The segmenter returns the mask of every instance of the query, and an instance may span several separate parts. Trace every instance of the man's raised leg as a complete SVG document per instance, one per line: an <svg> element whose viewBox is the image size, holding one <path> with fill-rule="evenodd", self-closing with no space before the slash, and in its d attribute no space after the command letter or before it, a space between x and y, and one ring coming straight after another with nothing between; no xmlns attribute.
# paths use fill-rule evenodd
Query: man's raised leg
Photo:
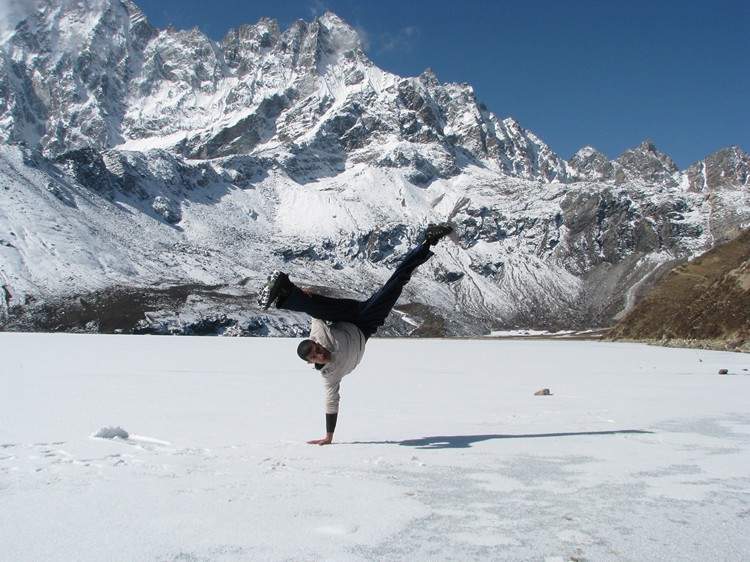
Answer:
<svg viewBox="0 0 750 562"><path fill-rule="evenodd" d="M361 305L356 323L368 339L382 325L396 303L405 285L410 281L412 273L421 265L430 259L433 254L427 244L422 244L411 250L398 266L386 283Z"/></svg>

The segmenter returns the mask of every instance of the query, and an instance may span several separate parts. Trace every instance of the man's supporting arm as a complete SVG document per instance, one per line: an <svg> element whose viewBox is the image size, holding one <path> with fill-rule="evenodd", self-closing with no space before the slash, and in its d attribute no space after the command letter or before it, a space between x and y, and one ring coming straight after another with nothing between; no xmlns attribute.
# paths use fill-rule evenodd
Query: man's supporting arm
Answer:
<svg viewBox="0 0 750 562"><path fill-rule="evenodd" d="M326 435L325 439L308 441L309 444L325 445L332 443L338 415L337 413L331 414L326 413Z"/></svg>

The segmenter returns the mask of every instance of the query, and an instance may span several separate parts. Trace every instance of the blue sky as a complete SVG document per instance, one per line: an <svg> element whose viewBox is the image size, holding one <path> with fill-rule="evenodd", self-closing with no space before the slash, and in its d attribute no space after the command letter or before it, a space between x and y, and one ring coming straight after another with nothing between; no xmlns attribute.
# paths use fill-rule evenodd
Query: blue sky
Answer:
<svg viewBox="0 0 750 562"><path fill-rule="evenodd" d="M277 19L284 31L297 19L309 20L330 10L361 32L369 56L377 66L401 76L415 76L432 67L441 82L465 82L474 86L478 99L499 117L513 117L543 140L565 160L585 145L591 145L612 158L648 139L683 168L730 144L750 152L750 1L746 0L214 0L135 0L153 24L162 29L170 23L179 29L197 26L212 39L222 39L228 29L266 17Z"/></svg>

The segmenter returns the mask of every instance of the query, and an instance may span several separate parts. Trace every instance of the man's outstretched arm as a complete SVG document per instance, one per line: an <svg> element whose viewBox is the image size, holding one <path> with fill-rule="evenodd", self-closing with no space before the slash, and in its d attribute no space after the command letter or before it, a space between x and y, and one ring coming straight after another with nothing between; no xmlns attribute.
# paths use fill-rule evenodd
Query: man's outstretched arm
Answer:
<svg viewBox="0 0 750 562"><path fill-rule="evenodd" d="M333 436L335 429L337 421L338 414L326 414L326 438L319 440L314 440L308 441L309 444L313 444L322 445L331 444L333 440Z"/></svg>

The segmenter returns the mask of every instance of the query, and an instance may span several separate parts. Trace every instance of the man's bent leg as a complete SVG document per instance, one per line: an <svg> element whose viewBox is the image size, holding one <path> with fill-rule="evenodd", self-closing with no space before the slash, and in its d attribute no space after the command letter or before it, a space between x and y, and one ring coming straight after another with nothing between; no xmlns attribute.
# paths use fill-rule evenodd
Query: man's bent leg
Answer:
<svg viewBox="0 0 750 562"><path fill-rule="evenodd" d="M299 312L303 312L314 318L331 322L345 321L354 322L359 308L362 303L353 299L333 298L315 294L307 294L292 284L289 294L283 299L278 299L277 308Z"/></svg>

